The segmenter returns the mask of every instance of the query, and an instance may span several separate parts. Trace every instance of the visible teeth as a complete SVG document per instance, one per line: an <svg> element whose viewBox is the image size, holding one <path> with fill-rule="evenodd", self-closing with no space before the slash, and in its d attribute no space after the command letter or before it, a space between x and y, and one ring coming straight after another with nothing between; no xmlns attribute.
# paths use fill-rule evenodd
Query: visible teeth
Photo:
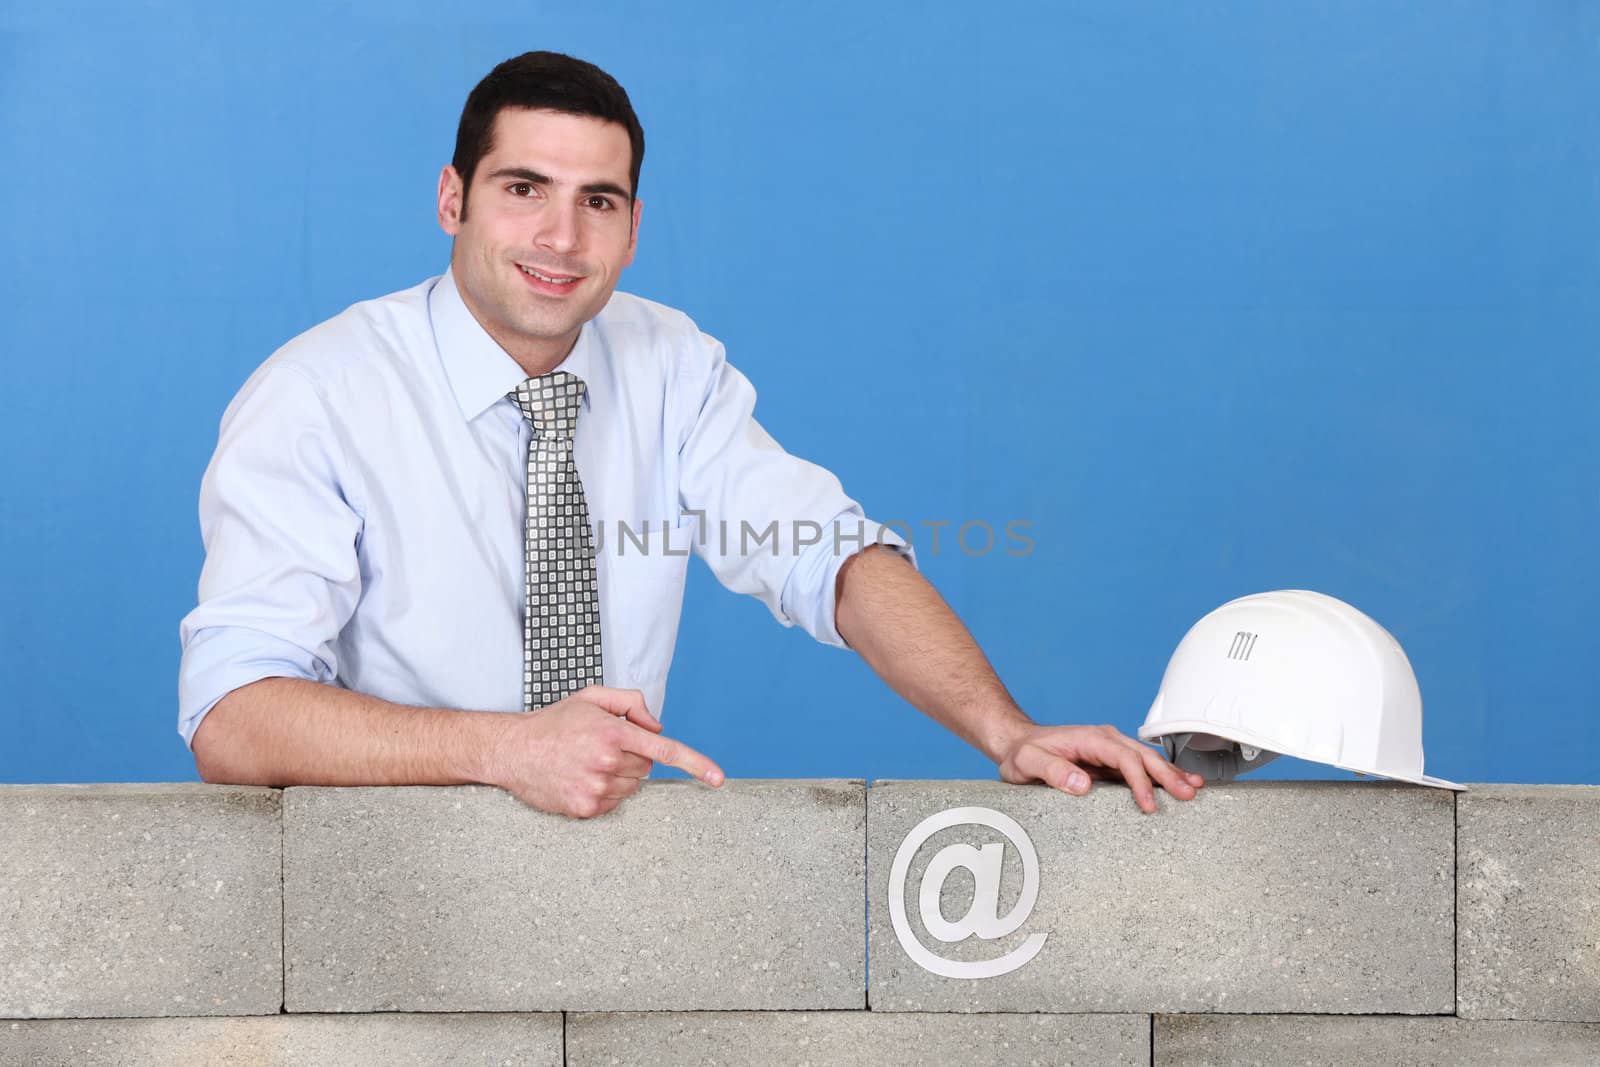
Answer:
<svg viewBox="0 0 1600 1067"><path fill-rule="evenodd" d="M519 265L519 267L524 273L552 284L570 284L576 281L576 277L561 278L549 276L541 273L531 268L525 267Z"/></svg>

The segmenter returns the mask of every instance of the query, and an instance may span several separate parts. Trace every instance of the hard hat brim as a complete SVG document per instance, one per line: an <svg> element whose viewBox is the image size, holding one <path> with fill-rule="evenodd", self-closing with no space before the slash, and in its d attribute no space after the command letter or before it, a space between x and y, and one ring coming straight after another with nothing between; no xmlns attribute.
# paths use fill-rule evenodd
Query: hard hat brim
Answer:
<svg viewBox="0 0 1600 1067"><path fill-rule="evenodd" d="M1219 724L1200 719L1147 723L1137 731L1138 740L1159 745L1159 739L1167 734L1190 733L1209 734L1310 762L1316 762L1360 775L1458 791L1468 791L1465 785L1425 775L1408 775L1347 766L1343 764L1299 754L1262 735L1234 724Z"/></svg>
<svg viewBox="0 0 1600 1067"><path fill-rule="evenodd" d="M1409 776L1394 774L1386 774L1381 777L1417 784L1457 791L1467 791L1468 786L1425 775Z"/></svg>

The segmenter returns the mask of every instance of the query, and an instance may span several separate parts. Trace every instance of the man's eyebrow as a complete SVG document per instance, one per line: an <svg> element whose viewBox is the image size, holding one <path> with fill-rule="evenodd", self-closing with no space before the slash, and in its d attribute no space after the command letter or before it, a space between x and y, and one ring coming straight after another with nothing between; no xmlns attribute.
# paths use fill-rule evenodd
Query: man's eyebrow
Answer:
<svg viewBox="0 0 1600 1067"><path fill-rule="evenodd" d="M489 174L490 179L514 178L531 183L553 186L557 184L553 179L530 169L522 167L502 167ZM587 183L578 188L580 195L609 194L631 201L631 196L627 190L614 183L603 181Z"/></svg>
<svg viewBox="0 0 1600 1067"><path fill-rule="evenodd" d="M520 167L504 167L491 172L489 177L494 179L507 178L515 178L532 183L550 185L554 184L553 180L549 177L529 169Z"/></svg>
<svg viewBox="0 0 1600 1067"><path fill-rule="evenodd" d="M595 182L580 186L579 191L581 195L600 194L610 194L625 200L632 200L631 193L619 186L610 182Z"/></svg>

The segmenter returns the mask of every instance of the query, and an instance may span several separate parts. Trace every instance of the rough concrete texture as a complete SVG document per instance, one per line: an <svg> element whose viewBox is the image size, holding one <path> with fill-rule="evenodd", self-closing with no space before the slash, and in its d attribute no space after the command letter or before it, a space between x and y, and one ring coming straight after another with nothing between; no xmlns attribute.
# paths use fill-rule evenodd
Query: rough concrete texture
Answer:
<svg viewBox="0 0 1600 1067"><path fill-rule="evenodd" d="M270 788L180 784L0 785L0 1018L28 1018L241 1015L278 1013L282 990L279 792Z"/></svg>
<svg viewBox="0 0 1600 1067"><path fill-rule="evenodd" d="M507 792L490 787L294 788L284 792L286 1005L290 1012L803 1009L864 1008L864 784L845 781L731 781L719 790L682 780L651 782L613 813L585 822L535 811Z"/></svg>
<svg viewBox="0 0 1600 1067"><path fill-rule="evenodd" d="M0 1024L0 1064L36 1067L216 1067L220 1065L249 1065L253 1067L419 1067L517 1064L521 1067L559 1067L562 1063L563 1021L559 1014L283 1015L250 1018L38 1021Z"/></svg>
<svg viewBox="0 0 1600 1067"><path fill-rule="evenodd" d="M1458 1014L1466 1018L1600 1022L1600 786L1475 785L1458 800Z"/></svg>
<svg viewBox="0 0 1600 1067"><path fill-rule="evenodd" d="M1153 1064L1157 1067L1186 1067L1203 1064L1224 1067L1344 1067L1354 1064L1382 1063L1387 1067L1588 1067L1600 1062L1600 1026L1565 1023L1478 1022L1446 1017L1423 1018L1394 1016L1156 1016Z"/></svg>
<svg viewBox="0 0 1600 1067"><path fill-rule="evenodd" d="M1217 783L1188 803L1157 793L1158 814L1139 813L1126 786L1100 782L1082 799L1037 786L1011 786L997 782L881 782L868 790L870 1004L874 1010L1070 1012L1287 1012L1441 1014L1453 1011L1453 796L1448 791L1387 782L1282 782ZM948 960L999 959L1039 932L1047 938L1035 957L1011 973L980 979L940 977L910 960L891 925L888 890L895 854L914 827L933 814L963 805L995 809L1017 820L1037 851L1040 876L1037 904L1020 928L994 939L935 940L921 918L920 886L931 859L952 844L1004 846L998 906L979 910L1006 917L1020 897L1021 867L1016 849L997 831L972 825L941 830L916 850L905 892L905 915L917 942ZM939 909L945 921L957 923L974 903L974 876L959 866L944 880Z"/></svg>
<svg viewBox="0 0 1600 1067"><path fill-rule="evenodd" d="M1144 1067L1149 1062L1150 1020L1144 1015L959 1015L857 1012L791 1013L681 1013L574 1014L567 1021L567 1067L607 1067L648 1063L654 1067L746 1067L758 1064L764 1067L832 1067L843 1064L939 1065L1001 1067L1041 1065L1111 1065Z"/></svg>

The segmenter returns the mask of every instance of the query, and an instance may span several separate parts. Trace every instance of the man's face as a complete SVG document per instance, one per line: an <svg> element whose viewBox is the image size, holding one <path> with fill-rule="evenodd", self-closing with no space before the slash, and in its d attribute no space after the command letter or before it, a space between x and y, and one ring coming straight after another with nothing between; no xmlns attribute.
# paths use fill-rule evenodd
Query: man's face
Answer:
<svg viewBox="0 0 1600 1067"><path fill-rule="evenodd" d="M439 186L439 223L453 238L452 271L465 303L488 333L531 374L547 372L562 360L575 342L582 325L606 306L622 270L632 262L636 246L639 204L629 199L631 146L625 127L596 118L548 111L507 108L497 114L490 152L479 162L462 219L462 181L452 166L444 167Z"/></svg>

